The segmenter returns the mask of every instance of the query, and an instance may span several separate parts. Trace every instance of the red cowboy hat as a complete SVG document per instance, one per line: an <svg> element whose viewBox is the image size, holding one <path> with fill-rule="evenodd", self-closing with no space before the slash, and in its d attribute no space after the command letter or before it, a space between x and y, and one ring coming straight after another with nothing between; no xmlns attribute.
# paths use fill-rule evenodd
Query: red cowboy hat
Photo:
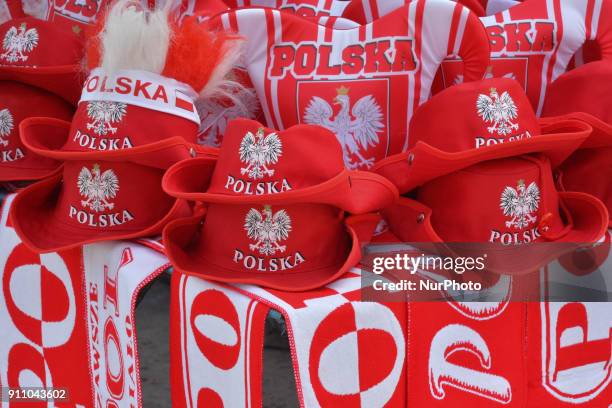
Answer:
<svg viewBox="0 0 612 408"><path fill-rule="evenodd" d="M51 118L38 118L25 122L21 137L25 146L39 154L58 160L86 159L88 157L99 157L102 152L102 157L123 156L122 150L129 149L135 152L149 150L157 145L163 146L171 135L177 135L183 142L195 143L200 120L193 102L196 97L195 92L187 85L163 76L143 71L128 70L120 71L109 77L100 69L94 69L85 82L81 98L71 124L67 129L66 124Z"/></svg>
<svg viewBox="0 0 612 408"><path fill-rule="evenodd" d="M544 123L558 121L557 115L562 115L566 118L578 119L588 123L593 129L589 136L576 152L563 162L559 168L558 184L564 190L585 192L593 195L603 201L609 211L612 211L612 190L609 185L612 177L612 111L609 106L612 101L612 63L603 61L598 61L583 65L564 74L551 84L543 109L543 116L552 116L543 119ZM612 228L612 218L608 224Z"/></svg>
<svg viewBox="0 0 612 408"><path fill-rule="evenodd" d="M316 204L266 205L254 204L210 204L201 215L171 222L163 231L163 239L167 254L172 263L182 272L217 281L238 283L249 283L286 291L304 291L317 288L335 280L358 264L361 258L361 245L368 241L380 219L379 215L371 214L345 217L342 210L328 205ZM271 239L260 234L256 223L268 221L275 223L278 235ZM223 230L223 239L218 235Z"/></svg>
<svg viewBox="0 0 612 408"><path fill-rule="evenodd" d="M488 161L462 169L428 182L416 191L415 200L403 198L396 205L384 210L384 217L389 222L390 230L403 241L413 243L486 243L486 245L464 248L488 253L487 269L518 273L535 271L541 266L570 249L563 244L553 248L534 245L521 245L537 242L572 243L589 243L596 242L603 237L607 229L608 215L606 208L599 200L589 194L556 191L553 179L550 160L542 153Z"/></svg>
<svg viewBox="0 0 612 408"><path fill-rule="evenodd" d="M74 105L78 100L84 77L81 73L80 61L83 56L82 42L76 33L59 27L51 22L28 17L8 21L0 25L0 36L5 44L0 55L0 80L8 80L17 81L41 88L58 95Z"/></svg>
<svg viewBox="0 0 612 408"><path fill-rule="evenodd" d="M345 170L342 149L333 133L322 127L311 125L297 125L280 132L266 127L256 121L245 119L235 119L228 124L218 161L202 158L180 162L170 168L163 179L163 188L169 194L178 198L211 203L230 204L284 204L299 203L328 204L355 214L369 212L394 203L399 193L389 181L378 175L369 172Z"/></svg>
<svg viewBox="0 0 612 408"><path fill-rule="evenodd" d="M11 215L14 227L24 243L36 252L51 252L100 241L125 239L155 235L171 220L191 215L190 206L185 202L169 196L161 188L161 180L166 168L175 160L190 157L196 150L200 154L211 154L212 150L188 144L178 138L173 138L146 150L124 149L121 155L98 152L85 153L86 158L68 160L57 173L20 191L14 199ZM57 131L57 135L67 135L65 131Z"/></svg>
<svg viewBox="0 0 612 408"><path fill-rule="evenodd" d="M50 118L28 118L21 123L20 131L24 145L33 152L43 157L65 161L62 170L50 178L30 186L19 193L14 201L12 215L16 230L26 245L39 252L49 252L98 241L141 237L156 234L172 219L190 215L189 207L186 203L169 196L161 189L161 179L166 169L176 162L198 155L209 157L214 162L218 150L192 144L197 134L196 113L183 108L192 103L187 94L177 93L184 86L166 78L142 72L121 71L113 77L97 76L98 71L94 71L85 85L82 100L72 123ZM179 106L177 100L184 97L186 104ZM166 96L160 99L147 97L157 94ZM140 94L127 92L137 87ZM80 143L86 137L89 143ZM99 94L103 86L105 95Z"/></svg>
<svg viewBox="0 0 612 408"><path fill-rule="evenodd" d="M54 118L69 120L73 112L73 107L59 97L41 89L10 81L0 81L0 181L12 181L35 180L48 176L62 164L54 160L38 156L24 147L19 136L19 124L25 119L31 116L46 116Z"/></svg>
<svg viewBox="0 0 612 408"><path fill-rule="evenodd" d="M560 120L541 126L523 90L516 81L502 77L455 85L437 94L417 109L410 123L409 146L406 152L383 159L374 166L373 170L391 180L403 194L428 181L484 161L542 151L549 157L554 167L560 164L582 143L591 131L590 126L578 120Z"/></svg>

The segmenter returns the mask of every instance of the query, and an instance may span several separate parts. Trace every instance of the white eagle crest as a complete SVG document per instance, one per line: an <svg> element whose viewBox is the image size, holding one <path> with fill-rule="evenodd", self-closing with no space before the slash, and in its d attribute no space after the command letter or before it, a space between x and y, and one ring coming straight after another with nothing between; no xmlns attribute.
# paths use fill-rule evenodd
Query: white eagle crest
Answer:
<svg viewBox="0 0 612 408"><path fill-rule="evenodd" d="M101 173L99 164L94 164L91 172L87 167L83 167L80 172L77 180L77 184L80 194L87 199L81 201L81 204L84 208L88 208L95 212L101 212L105 210L110 210L114 208L114 204L107 201L115 198L119 189L119 181L113 170L109 169Z"/></svg>
<svg viewBox="0 0 612 408"><path fill-rule="evenodd" d="M19 61L26 61L28 58L28 54L38 45L39 35L36 28L31 28L26 30L26 23L22 23L19 27L19 29L13 25L5 34L2 47L4 52L0 55L0 59L6 60L7 62L11 63Z"/></svg>
<svg viewBox="0 0 612 408"><path fill-rule="evenodd" d="M238 90L233 96L242 102L242 106L229 102L229 106L223 102L213 98L205 98L197 105L199 114L202 119L200 130L199 142L204 145L219 147L228 122L232 119L240 117L254 119L260 109L258 101L252 88Z"/></svg>
<svg viewBox="0 0 612 408"><path fill-rule="evenodd" d="M361 150L366 150L379 144L379 138L378 133L384 130L382 109L371 94L360 98L350 110L349 88L343 86L337 89L337 95L334 99L334 104L340 105L340 110L332 120L333 110L329 103L320 97L314 96L305 110L304 123L324 126L334 132L343 149L344 161L347 168L354 169L360 167L371 168L376 160L372 157L367 159L361 154ZM358 162L353 161L349 155L357 156Z"/></svg>
<svg viewBox="0 0 612 408"><path fill-rule="evenodd" d="M249 178L256 179L262 179L264 175L271 176L274 174L274 170L268 168L269 165L276 164L282 154L282 144L280 139L276 133L271 133L264 137L264 133L263 128L259 128L255 135L249 131L242 139L239 149L239 156L241 161L248 166L240 168L241 174L246 174Z"/></svg>
<svg viewBox="0 0 612 408"><path fill-rule="evenodd" d="M489 133L496 133L501 136L505 136L511 134L512 130L518 130L518 124L511 122L518 117L518 109L508 92L504 91L500 96L495 88L491 88L490 97L484 94L480 94L476 102L477 114L483 119L485 123L493 123L493 125L487 128Z"/></svg>
<svg viewBox="0 0 612 408"><path fill-rule="evenodd" d="M8 146L8 142L5 138L10 135L10 134L14 128L14 124L13 117L10 111L6 108L1 110L0 111L0 145L4 146Z"/></svg>
<svg viewBox="0 0 612 408"><path fill-rule="evenodd" d="M117 123L121 121L126 113L126 103L107 101L90 101L87 106L87 116L94 122L90 123L87 123L87 130L93 129L95 133L103 137L109 133L116 134L117 128L112 126L113 123Z"/></svg>
<svg viewBox="0 0 612 408"><path fill-rule="evenodd" d="M273 214L270 206L265 206L262 212L252 208L248 212L245 218L244 227L249 238L257 243L248 245L251 251L258 251L263 255L274 255L277 251L281 253L285 252L287 246L278 243L287 239L292 229L290 217L285 210L280 210Z"/></svg>
<svg viewBox="0 0 612 408"><path fill-rule="evenodd" d="M507 228L513 227L517 229L522 229L535 222L536 218L533 214L539 208L540 195L540 191L535 182L532 182L526 187L523 180L519 180L516 191L512 186L507 186L501 194L500 208L502 209L504 215L513 218L509 221L505 222Z"/></svg>

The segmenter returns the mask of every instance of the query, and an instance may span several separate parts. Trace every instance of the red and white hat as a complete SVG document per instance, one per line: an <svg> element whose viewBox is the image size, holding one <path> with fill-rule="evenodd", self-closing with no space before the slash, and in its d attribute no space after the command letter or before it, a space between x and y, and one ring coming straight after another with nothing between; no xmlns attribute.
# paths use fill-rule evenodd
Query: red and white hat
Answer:
<svg viewBox="0 0 612 408"><path fill-rule="evenodd" d="M80 61L83 56L83 48L82 41L74 32L58 27L50 22L30 17L26 17L7 21L0 26L0 36L3 40L3 45L0 54L0 80L9 80L21 82L44 89L62 97L74 105L78 99L84 77L81 73Z"/></svg>
<svg viewBox="0 0 612 408"><path fill-rule="evenodd" d="M552 116L542 121L557 121L556 115L562 115L566 118L579 119L589 124L594 129L584 143L559 167L558 184L563 190L585 192L593 195L603 201L609 211L612 211L612 189L609 184L612 177L612 111L610 107L612 88L612 63L604 61L599 61L586 64L562 75L550 86L546 101L544 105L543 116ZM609 226L612 227L612 220L610 220Z"/></svg>
<svg viewBox="0 0 612 408"><path fill-rule="evenodd" d="M357 264L361 256L360 247L374 232L379 216L370 214L346 218L345 211L360 214L378 210L395 202L399 193L390 182L374 173L345 170L342 149L332 132L319 126L299 125L280 132L270 129L253 120L237 119L229 123L217 163L209 158L190 159L176 164L164 175L163 188L172 196L207 203L206 209L195 218L173 222L164 229L164 242L169 259L182 271L218 281L251 283L289 291L309 290L323 285L335 279Z"/></svg>
<svg viewBox="0 0 612 408"><path fill-rule="evenodd" d="M145 11L129 2L118 2L109 13L99 44L90 51L90 63L99 62L102 68L93 70L83 89L81 101L72 123L49 118L31 118L22 122L20 128L23 144L39 155L64 162L62 170L52 176L21 191L14 200L12 215L16 231L28 246L39 252L49 252L97 241L141 237L159 233L166 223L175 218L190 215L190 206L164 193L161 187L162 176L169 166L185 158L201 155L216 157L217 150L194 145L200 120L193 105L196 98L206 94L219 83L231 64L226 61L232 46L223 34L217 37L188 18L180 28L171 29L167 11ZM209 59L198 65L184 67L186 43L201 58L207 53ZM152 34L123 36L127 20L140 33Z"/></svg>
<svg viewBox="0 0 612 408"><path fill-rule="evenodd" d="M61 163L51 159L38 156L24 147L19 136L19 125L24 119L34 116L45 116L69 121L73 112L73 107L59 97L44 90L21 83L10 81L0 81L0 181L15 181L36 180L47 176L57 170Z"/></svg>
<svg viewBox="0 0 612 408"><path fill-rule="evenodd" d="M134 238L159 234L169 220L191 215L189 204L165 194L161 187L161 180L166 169L175 163L189 157L202 155L210 156L213 161L217 154L216 149L199 146L189 142L195 140L198 126L194 121L170 110L163 112L152 107L145 108L136 104L143 101L119 102L120 98L113 100L95 101L96 106L81 102L72 123L52 118L28 118L21 123L20 131L24 145L35 154L64 163L63 168L52 176L20 191L14 200L11 214L15 228L24 243L37 252L50 252L99 241ZM129 78L129 72L122 71L116 83L122 83L121 78ZM164 85L149 81L153 88ZM140 121L146 119L147 125L141 126ZM174 89L166 85L166 93ZM88 143L80 142L88 137Z"/></svg>
<svg viewBox="0 0 612 408"><path fill-rule="evenodd" d="M393 202L397 195L397 190L388 180L374 173L356 170L350 171L345 168L342 158L342 150L333 133L323 127L311 125L296 125L282 132L267 128L256 121L245 119L234 119L228 125L218 160L207 158L199 158L178 163L169 169L163 181L164 190L175 197L189 200L225 204L258 203L263 204L290 203L310 203L331 205L354 214L361 214L379 209Z"/></svg>
<svg viewBox="0 0 612 408"><path fill-rule="evenodd" d="M543 154L532 154L487 161L455 171L430 181L415 191L415 199L402 198L396 205L384 210L383 215L389 224L390 230L404 242L415 243L488 243L478 248L458 245L454 250L460 252L475 250L488 254L487 268L491 271L522 273L531 272L560 255L575 248L566 245L550 246L519 245L538 242L573 243L595 243L605 235L608 222L608 213L605 206L596 198L588 194L576 192L557 192L553 178L550 159Z"/></svg>
<svg viewBox="0 0 612 408"><path fill-rule="evenodd" d="M376 164L374 170L392 181L401 193L405 193L431 180L460 170L483 161L538 152L546 153L554 168L575 151L591 132L591 127L580 120L564 119L546 122L545 126L537 119L524 91L515 80L500 78L495 78L453 86L437 94L417 109L410 124L410 142L407 151L387 158Z"/></svg>

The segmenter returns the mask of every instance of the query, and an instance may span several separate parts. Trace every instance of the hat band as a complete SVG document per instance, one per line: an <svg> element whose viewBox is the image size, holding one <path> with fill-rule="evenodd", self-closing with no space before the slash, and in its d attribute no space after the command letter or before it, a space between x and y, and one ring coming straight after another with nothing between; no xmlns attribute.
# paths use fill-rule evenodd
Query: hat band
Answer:
<svg viewBox="0 0 612 408"><path fill-rule="evenodd" d="M188 85L169 78L146 71L134 70L121 70L112 75L107 75L102 68L95 68L90 74L83 87L80 102L89 101L105 101L120 102L166 113L181 117L200 125L200 119L193 101L197 98L197 93Z"/></svg>

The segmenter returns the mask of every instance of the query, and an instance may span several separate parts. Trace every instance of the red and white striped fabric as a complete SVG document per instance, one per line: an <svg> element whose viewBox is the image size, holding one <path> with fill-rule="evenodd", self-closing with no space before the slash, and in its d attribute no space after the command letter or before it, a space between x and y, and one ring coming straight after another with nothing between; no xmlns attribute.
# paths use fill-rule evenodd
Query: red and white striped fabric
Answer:
<svg viewBox="0 0 612 408"><path fill-rule="evenodd" d="M25 247L8 221L8 214L14 196L8 196L4 204L0 219L0 335L0 394L3 387L60 387L68 390L67 400L52 404L58 407L142 407L135 316L136 300L141 289L168 267L168 260L159 253L143 246L127 242L113 242L89 245L60 253L35 254ZM15 406L0 395L0 407ZM22 406L48 406L31 402Z"/></svg>
<svg viewBox="0 0 612 408"><path fill-rule="evenodd" d="M361 24L366 24L386 15L414 0L351 0L343 11L341 16L349 19ZM458 3L462 4L468 8L479 17L485 15L485 11L483 6L479 0L459 0Z"/></svg>
<svg viewBox="0 0 612 408"><path fill-rule="evenodd" d="M245 64L260 101L268 126L281 129L300 123L322 124L334 130L346 153L347 165L352 168L368 169L376 161L405 149L408 142L408 123L414 110L429 97L432 80L441 61L449 54L469 56L470 63L466 65L466 75L474 79L482 76L489 62L486 35L480 22L467 8L447 0L417 0L376 22L350 29L334 29L285 13L270 9L243 9L221 14L212 20L221 22L225 30L236 31L248 38Z"/></svg>
<svg viewBox="0 0 612 408"><path fill-rule="evenodd" d="M94 25L98 19L102 17L107 9L112 5L113 0L48 0L48 5L46 19L79 33ZM144 7L154 7L156 0L138 0Z"/></svg>
<svg viewBox="0 0 612 408"><path fill-rule="evenodd" d="M612 58L612 0L581 0L568 2L559 0L531 0L494 15L481 18L487 29L490 41L494 76L511 75L523 85L537 113L540 114L546 93L547 86L566 70L571 59L587 40L597 41L601 48L602 59Z"/></svg>
<svg viewBox="0 0 612 408"><path fill-rule="evenodd" d="M612 2L608 0L578 0L574 1L552 0L532 0L519 3L514 1L488 1L486 11L502 10L493 15L482 16L481 20L486 28L491 48L492 71L489 75L497 77L511 77L519 81L525 89L538 115L540 114L548 85L567 70L574 55L578 52L578 64L582 57L580 51L585 42L594 41L599 45L598 56L604 59L612 57ZM462 64L459 59L446 60L442 65L442 84L434 86L434 92L462 81ZM363 12L366 20L384 16L402 2L375 0L368 1L363 3L368 5L369 12ZM594 52L588 51L588 59L592 59Z"/></svg>

